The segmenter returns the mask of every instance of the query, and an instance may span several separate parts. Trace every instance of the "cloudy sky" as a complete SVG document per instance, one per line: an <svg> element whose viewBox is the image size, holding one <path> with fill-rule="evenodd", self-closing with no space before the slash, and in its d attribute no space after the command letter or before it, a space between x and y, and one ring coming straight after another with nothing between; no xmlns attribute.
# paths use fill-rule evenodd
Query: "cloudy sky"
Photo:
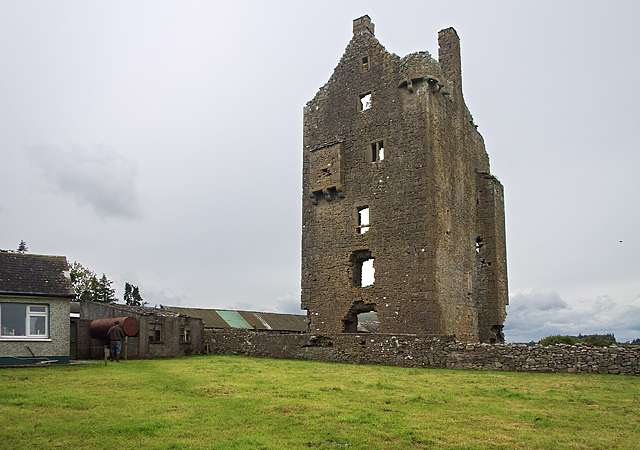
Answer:
<svg viewBox="0 0 640 450"><path fill-rule="evenodd" d="M510 303L505 329L507 341L533 341L549 334L614 333L619 341L640 338L640 157L638 133L640 126L640 3L636 1L456 1L446 2L332 1L69 1L41 2L0 0L0 249L14 249L25 239L31 253L62 255L112 279L120 297L125 280L139 286L144 299L153 304L244 309L299 313L302 107L329 78L352 35L352 20L369 13L381 43L398 56L424 49L437 56L437 31L452 25L461 37L464 95L484 137L494 173L505 185Z"/></svg>

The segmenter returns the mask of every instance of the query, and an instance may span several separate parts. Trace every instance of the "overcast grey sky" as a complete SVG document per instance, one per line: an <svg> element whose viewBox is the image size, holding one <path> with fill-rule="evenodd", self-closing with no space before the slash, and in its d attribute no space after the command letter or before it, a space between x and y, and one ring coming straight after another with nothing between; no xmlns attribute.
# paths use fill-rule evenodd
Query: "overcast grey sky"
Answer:
<svg viewBox="0 0 640 450"><path fill-rule="evenodd" d="M125 280L137 285L149 303L299 313L302 107L330 77L352 35L352 20L368 13L376 26L376 36L388 50L400 56L425 49L437 57L437 31L452 25L461 37L464 97L486 143L493 172L505 186L510 302L505 329L507 341L527 341L551 334L614 332L619 341L640 337L640 157L638 133L640 115L640 1L452 1L448 2L324 1L217 2L213 1L0 1L0 249L15 249L23 238L32 253L62 255L114 280L120 298Z"/></svg>

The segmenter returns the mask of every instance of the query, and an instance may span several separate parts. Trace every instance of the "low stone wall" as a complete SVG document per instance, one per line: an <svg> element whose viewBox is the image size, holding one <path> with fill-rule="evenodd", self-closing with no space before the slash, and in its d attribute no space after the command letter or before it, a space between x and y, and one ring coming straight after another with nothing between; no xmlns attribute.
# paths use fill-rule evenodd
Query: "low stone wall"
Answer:
<svg viewBox="0 0 640 450"><path fill-rule="evenodd" d="M241 354L253 356L289 359L302 359L319 361L411 367L503 371L591 373L640 375L640 347L626 348L621 347L595 348L580 344L571 346L562 344L546 347L535 346L531 347L524 344L485 344L456 342L453 336L426 336L370 333L362 334L324 334L286 333L253 331L242 329L206 329L203 336L203 345L209 352L221 354Z"/></svg>

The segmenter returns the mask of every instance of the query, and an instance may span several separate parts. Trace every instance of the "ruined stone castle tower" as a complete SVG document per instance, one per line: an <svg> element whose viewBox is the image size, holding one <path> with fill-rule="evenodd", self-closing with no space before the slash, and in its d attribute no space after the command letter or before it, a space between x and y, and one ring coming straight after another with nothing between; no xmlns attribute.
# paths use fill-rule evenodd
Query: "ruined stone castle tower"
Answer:
<svg viewBox="0 0 640 450"><path fill-rule="evenodd" d="M452 334L461 341L500 342L508 302L503 187L490 172L488 153L462 97L459 37L453 27L439 32L438 62L427 52L413 53L402 58L388 52L374 36L374 25L366 15L353 22L353 36L330 79L304 108L302 267L302 308L307 310L310 333L357 332L359 314L376 312L381 333Z"/></svg>

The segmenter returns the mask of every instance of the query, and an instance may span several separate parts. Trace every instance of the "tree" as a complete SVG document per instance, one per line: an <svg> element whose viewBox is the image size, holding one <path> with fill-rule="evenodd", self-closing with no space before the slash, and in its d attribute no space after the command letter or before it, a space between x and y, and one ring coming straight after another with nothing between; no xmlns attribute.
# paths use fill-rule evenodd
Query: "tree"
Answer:
<svg viewBox="0 0 640 450"><path fill-rule="evenodd" d="M109 280L103 272L102 278L99 280L94 272L86 268L76 261L70 266L70 277L76 296L76 301L85 301L106 302L111 303L116 301L115 294L115 289L110 288L113 282Z"/></svg>
<svg viewBox="0 0 640 450"><path fill-rule="evenodd" d="M24 240L21 240L19 245L18 250L17 248L18 253L26 253L28 250L28 248Z"/></svg>
<svg viewBox="0 0 640 450"><path fill-rule="evenodd" d="M99 284L95 273L84 267L79 262L75 262L71 265L70 272L70 276L73 287L76 294L76 300L81 301L94 301L97 295Z"/></svg>
<svg viewBox="0 0 640 450"><path fill-rule="evenodd" d="M147 304L142 298L139 292L138 286L133 285L125 281L124 294L123 299L127 305L139 306L143 306Z"/></svg>
<svg viewBox="0 0 640 450"><path fill-rule="evenodd" d="M97 297L95 301L108 303L112 303L116 301L115 294L115 289L111 288L113 281L109 280L103 272L102 278L98 282L98 286Z"/></svg>

